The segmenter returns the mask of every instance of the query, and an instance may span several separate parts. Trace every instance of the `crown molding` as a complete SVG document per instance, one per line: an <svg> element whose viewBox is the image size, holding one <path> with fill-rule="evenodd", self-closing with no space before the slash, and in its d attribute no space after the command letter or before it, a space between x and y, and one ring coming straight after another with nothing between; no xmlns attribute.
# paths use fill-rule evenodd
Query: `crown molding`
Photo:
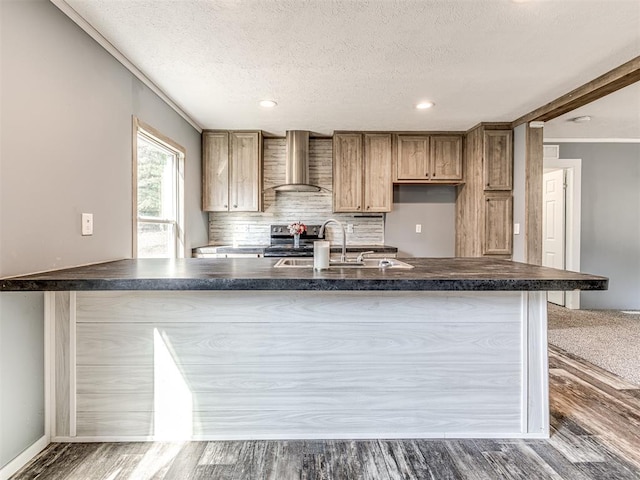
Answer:
<svg viewBox="0 0 640 480"><path fill-rule="evenodd" d="M56 7L83 30L137 78L157 95L179 115L201 134L203 128L183 110L180 106L149 78L134 64L112 44L97 30L79 14L64 0L50 0Z"/></svg>

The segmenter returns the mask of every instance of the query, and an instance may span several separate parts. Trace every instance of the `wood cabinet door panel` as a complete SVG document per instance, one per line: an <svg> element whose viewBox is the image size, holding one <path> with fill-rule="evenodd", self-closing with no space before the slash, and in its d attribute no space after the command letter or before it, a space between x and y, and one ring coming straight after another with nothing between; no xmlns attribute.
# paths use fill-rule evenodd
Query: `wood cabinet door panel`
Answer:
<svg viewBox="0 0 640 480"><path fill-rule="evenodd" d="M512 155L512 135L511 131L497 130L495 131L484 131L484 147L483 170L484 190L512 190Z"/></svg>
<svg viewBox="0 0 640 480"><path fill-rule="evenodd" d="M429 165L429 136L421 135L416 135L412 136L406 135L398 135L397 140L396 171L396 180L426 180L430 178Z"/></svg>
<svg viewBox="0 0 640 480"><path fill-rule="evenodd" d="M202 207L203 211L228 211L229 197L228 199L229 185L229 147L228 134L225 132L203 132L203 162L202 166L203 182Z"/></svg>
<svg viewBox="0 0 640 480"><path fill-rule="evenodd" d="M430 140L430 154L431 166L430 170L431 180L435 181L442 180L462 180L463 176L462 167L462 137L458 136L432 136Z"/></svg>
<svg viewBox="0 0 640 480"><path fill-rule="evenodd" d="M333 140L334 144L333 179L333 208L335 212L360 212L364 209L362 208L363 192L363 163L362 134L335 134Z"/></svg>
<svg viewBox="0 0 640 480"><path fill-rule="evenodd" d="M364 134L364 211L369 212L387 212L391 211L392 201L393 195L392 176L392 147L391 134Z"/></svg>
<svg viewBox="0 0 640 480"><path fill-rule="evenodd" d="M260 185L260 134L256 132L233 132L231 136L231 159L230 182L230 202L229 211L260 211L260 196L261 192Z"/></svg>
<svg viewBox="0 0 640 480"><path fill-rule="evenodd" d="M484 211L484 232L483 255L510 255L512 252L512 212L513 206L512 195L509 193L493 193L489 194L485 194Z"/></svg>

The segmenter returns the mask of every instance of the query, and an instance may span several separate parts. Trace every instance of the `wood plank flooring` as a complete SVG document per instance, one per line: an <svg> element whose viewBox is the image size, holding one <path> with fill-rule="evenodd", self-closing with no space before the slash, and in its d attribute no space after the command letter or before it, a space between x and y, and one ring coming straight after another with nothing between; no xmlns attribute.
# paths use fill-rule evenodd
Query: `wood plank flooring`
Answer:
<svg viewBox="0 0 640 480"><path fill-rule="evenodd" d="M640 479L640 388L551 345L550 354L551 436L550 440L380 440L358 441L229 441L225 442L52 444L12 479L35 479L96 480L132 479L179 480L213 479L226 480L264 479L337 480L455 479L484 480L508 479L603 480Z"/></svg>

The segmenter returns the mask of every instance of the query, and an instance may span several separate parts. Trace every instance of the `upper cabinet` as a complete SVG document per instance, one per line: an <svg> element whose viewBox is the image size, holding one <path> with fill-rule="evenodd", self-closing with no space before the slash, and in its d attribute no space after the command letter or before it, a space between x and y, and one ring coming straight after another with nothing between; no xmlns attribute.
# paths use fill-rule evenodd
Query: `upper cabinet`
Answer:
<svg viewBox="0 0 640 480"><path fill-rule="evenodd" d="M229 171L229 136L227 132L215 132L205 131L202 135L203 139L202 152L203 161L202 166L203 183L202 188L202 196L203 204L202 209L205 211L228 211Z"/></svg>
<svg viewBox="0 0 640 480"><path fill-rule="evenodd" d="M459 135L412 135L396 134L395 164L393 181L397 183L460 183L463 178L463 165L462 150L463 138Z"/></svg>
<svg viewBox="0 0 640 480"><path fill-rule="evenodd" d="M439 135L437 136L432 136L430 140L431 174L431 180L438 181L461 181L463 177L462 170L462 148L463 140L461 136L449 136Z"/></svg>
<svg viewBox="0 0 640 480"><path fill-rule="evenodd" d="M398 135L396 143L396 163L395 176L394 180L400 181L405 180L416 180L423 181L430 178L429 145L429 136L419 135Z"/></svg>
<svg viewBox="0 0 640 480"><path fill-rule="evenodd" d="M334 212L361 212L363 203L362 190L363 192L363 180L362 135L355 133L351 134L345 133L343 134L334 134L333 141L333 208Z"/></svg>
<svg viewBox="0 0 640 480"><path fill-rule="evenodd" d="M392 181L391 177L392 151L391 134L383 133L379 134L371 133L335 133L333 139L334 150L333 167L333 208L335 212L391 212L392 198Z"/></svg>
<svg viewBox="0 0 640 480"><path fill-rule="evenodd" d="M203 211L227 211L250 212L260 211L262 207L262 132L247 132L203 131Z"/></svg>
<svg viewBox="0 0 640 480"><path fill-rule="evenodd" d="M261 210L262 186L262 136L260 132L234 132L230 133L231 141L231 158L229 180L229 211L238 211L253 212Z"/></svg>
<svg viewBox="0 0 640 480"><path fill-rule="evenodd" d="M512 190L512 183L513 174L512 167L513 163L512 154L512 134L511 130L489 130L484 132L483 179L485 190Z"/></svg>
<svg viewBox="0 0 640 480"><path fill-rule="evenodd" d="M390 212L392 208L393 194L393 188L391 176L392 164L392 139L391 134L367 134L364 134L364 204L365 212Z"/></svg>

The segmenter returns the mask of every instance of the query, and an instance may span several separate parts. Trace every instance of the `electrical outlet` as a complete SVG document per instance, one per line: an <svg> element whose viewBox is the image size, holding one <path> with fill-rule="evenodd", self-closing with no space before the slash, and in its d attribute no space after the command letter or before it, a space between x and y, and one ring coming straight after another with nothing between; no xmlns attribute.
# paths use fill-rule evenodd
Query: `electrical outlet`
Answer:
<svg viewBox="0 0 640 480"><path fill-rule="evenodd" d="M421 233L422 229L422 225L420 224L416 224L415 229L415 233Z"/></svg>
<svg viewBox="0 0 640 480"><path fill-rule="evenodd" d="M514 235L519 235L520 233L520 225L519 223L515 223L514 225L513 232Z"/></svg>
<svg viewBox="0 0 640 480"><path fill-rule="evenodd" d="M82 235L84 236L88 236L93 235L93 214L89 213L82 213L81 219L82 231Z"/></svg>
<svg viewBox="0 0 640 480"><path fill-rule="evenodd" d="M351 223L347 223L347 226L346 233L354 233L354 225Z"/></svg>

